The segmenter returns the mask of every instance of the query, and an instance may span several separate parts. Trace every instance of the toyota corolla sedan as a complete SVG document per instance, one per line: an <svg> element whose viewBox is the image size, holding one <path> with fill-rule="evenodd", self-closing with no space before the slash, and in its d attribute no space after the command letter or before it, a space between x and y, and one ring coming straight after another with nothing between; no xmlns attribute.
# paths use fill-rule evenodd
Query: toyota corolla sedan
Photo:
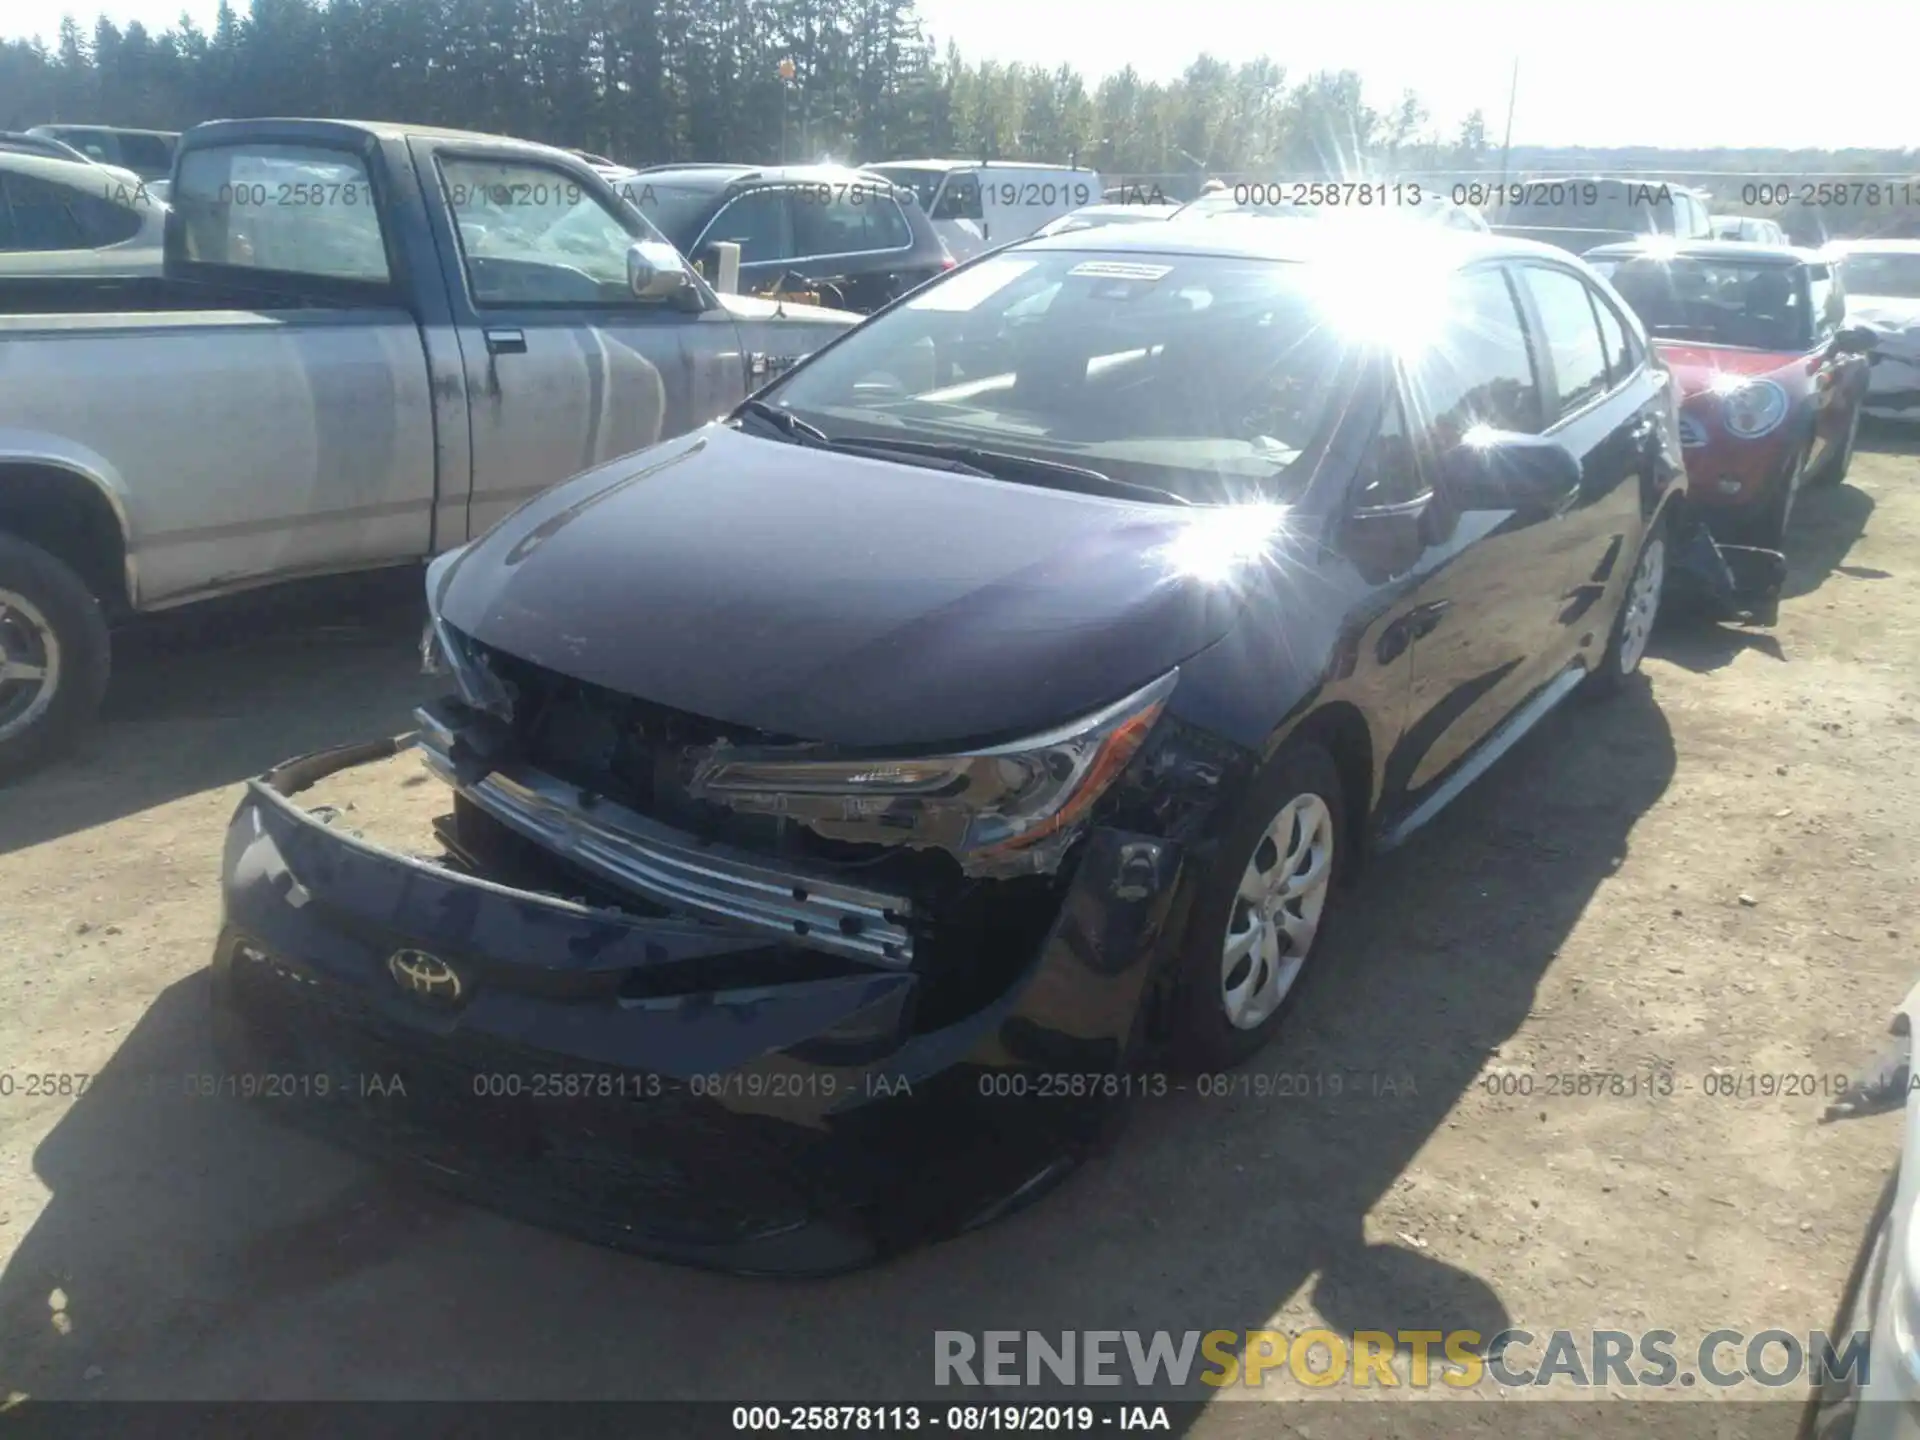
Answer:
<svg viewBox="0 0 1920 1440"><path fill-rule="evenodd" d="M497 1206L610 1243L742 1272L824 1273L982 1223L1037 1195L1103 1137L1126 1101L1168 1093L1167 1070L1233 1067L1276 1039L1314 970L1325 925L1369 854L1405 841L1563 699L1633 683L1662 592L1668 516L1684 486L1673 384L1618 295L1577 258L1526 242L1381 226L1372 245L1330 226L1110 227L1013 244L903 298L758 393L727 420L578 476L431 567L429 654L452 684L409 739L449 802L438 855L398 855L332 825L302 795L322 779L395 752L392 742L300 758L251 783L229 831L214 989L221 1053L241 1075L328 1075L330 1100L284 1095L275 1106Z"/></svg>
<svg viewBox="0 0 1920 1440"><path fill-rule="evenodd" d="M1872 332L1845 326L1846 298L1830 261L1808 250L1724 241L1649 241L1599 247L1584 257L1625 297L1649 331L1659 356L1678 378L1682 399L1682 432L1693 498L1717 541L1781 550L1802 487L1839 485L1849 469L1867 385Z"/></svg>

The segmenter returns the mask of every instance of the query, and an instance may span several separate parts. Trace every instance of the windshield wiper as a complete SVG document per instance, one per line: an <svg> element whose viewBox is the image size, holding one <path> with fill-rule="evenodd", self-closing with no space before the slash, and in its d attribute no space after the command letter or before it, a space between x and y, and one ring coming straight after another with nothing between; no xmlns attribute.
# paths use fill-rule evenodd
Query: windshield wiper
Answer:
<svg viewBox="0 0 1920 1440"><path fill-rule="evenodd" d="M889 452L947 460L993 478L1026 480L1053 488L1190 506L1191 500L1170 490L1116 478L1094 469L1027 455L944 442L864 437L829 440L834 449Z"/></svg>
<svg viewBox="0 0 1920 1440"><path fill-rule="evenodd" d="M751 398L743 403L743 411L771 423L796 443L825 448L836 444L825 432L788 411L761 399Z"/></svg>

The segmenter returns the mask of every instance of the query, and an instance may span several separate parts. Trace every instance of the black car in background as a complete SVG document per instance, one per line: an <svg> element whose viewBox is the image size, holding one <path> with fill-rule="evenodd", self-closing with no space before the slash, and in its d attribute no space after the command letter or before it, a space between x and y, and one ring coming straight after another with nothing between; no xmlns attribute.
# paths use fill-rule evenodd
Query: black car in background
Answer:
<svg viewBox="0 0 1920 1440"><path fill-rule="evenodd" d="M1684 486L1672 382L1620 300L1588 266L1550 248L1434 228L1222 223L1115 227L1028 240L980 257L818 351L723 422L598 468L548 492L428 572L431 648L458 691L422 710L418 747L450 793L438 862L377 850L297 803L326 774L393 752L390 742L303 758L252 783L229 832L214 992L223 1055L242 1072L405 1076L407 1104L285 1105L473 1196L604 1241L730 1269L795 1272L840 1269L1004 1214L1072 1166L1129 1097L1167 1091L1153 1058L1218 1071L1272 1041L1313 969L1323 923L1366 854L1404 841L1574 690L1617 691L1638 669L1662 590L1668 505Z"/></svg>
<svg viewBox="0 0 1920 1440"><path fill-rule="evenodd" d="M747 293L814 291L831 307L870 313L955 264L912 194L881 177L842 167L815 165L760 168L724 165L678 165L648 168L613 180L614 185L712 281L718 278L713 244L728 240L741 246L740 288Z"/></svg>
<svg viewBox="0 0 1920 1440"><path fill-rule="evenodd" d="M1600 245L1660 237L1681 241L1712 239L1713 223L1706 195L1690 187L1658 179L1554 177L1487 185L1474 184L1462 187L1476 203L1484 202L1486 216L1494 233L1540 242L1580 255Z"/></svg>

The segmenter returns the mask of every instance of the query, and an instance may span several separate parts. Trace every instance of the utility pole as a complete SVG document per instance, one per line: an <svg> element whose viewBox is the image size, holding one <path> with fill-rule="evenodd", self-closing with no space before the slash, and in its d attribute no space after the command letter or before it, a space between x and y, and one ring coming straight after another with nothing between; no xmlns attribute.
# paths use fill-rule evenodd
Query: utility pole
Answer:
<svg viewBox="0 0 1920 1440"><path fill-rule="evenodd" d="M1512 127L1517 94L1517 84L1519 63L1516 55L1513 66L1508 110L1502 148L1500 182L1503 190L1507 179Z"/></svg>
<svg viewBox="0 0 1920 1440"><path fill-rule="evenodd" d="M790 57L781 59L777 67L782 89L782 122L780 160L782 166L787 164L789 156L789 145L788 136L791 88L796 71L795 63Z"/></svg>

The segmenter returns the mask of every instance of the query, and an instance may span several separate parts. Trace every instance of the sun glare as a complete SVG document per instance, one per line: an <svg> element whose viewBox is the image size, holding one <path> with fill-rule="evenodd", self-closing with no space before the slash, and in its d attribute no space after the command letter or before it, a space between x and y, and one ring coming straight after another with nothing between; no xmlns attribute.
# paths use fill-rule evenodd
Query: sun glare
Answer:
<svg viewBox="0 0 1920 1440"><path fill-rule="evenodd" d="M1285 527L1288 506L1267 502L1254 502L1205 508L1191 518L1178 536L1160 549L1159 558L1171 578L1193 579L1212 584L1230 584L1249 567L1267 560Z"/></svg>

